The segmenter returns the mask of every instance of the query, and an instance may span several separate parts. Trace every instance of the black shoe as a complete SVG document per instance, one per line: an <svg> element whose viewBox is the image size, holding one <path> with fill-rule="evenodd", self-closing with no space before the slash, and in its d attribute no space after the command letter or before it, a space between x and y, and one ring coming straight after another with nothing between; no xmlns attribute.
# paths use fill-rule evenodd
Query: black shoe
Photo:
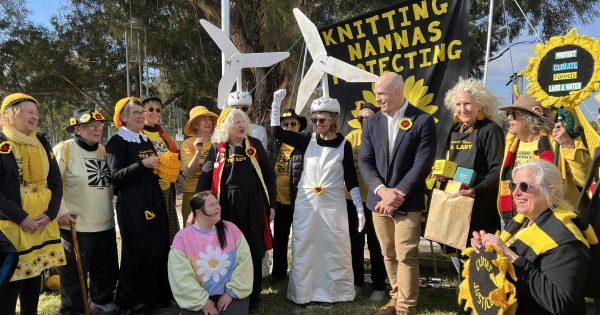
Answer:
<svg viewBox="0 0 600 315"><path fill-rule="evenodd" d="M325 309L329 309L333 307L333 303L327 302L318 302L318 303L320 307Z"/></svg>
<svg viewBox="0 0 600 315"><path fill-rule="evenodd" d="M124 309L120 311L119 314L122 315L133 315L133 311L129 309Z"/></svg>

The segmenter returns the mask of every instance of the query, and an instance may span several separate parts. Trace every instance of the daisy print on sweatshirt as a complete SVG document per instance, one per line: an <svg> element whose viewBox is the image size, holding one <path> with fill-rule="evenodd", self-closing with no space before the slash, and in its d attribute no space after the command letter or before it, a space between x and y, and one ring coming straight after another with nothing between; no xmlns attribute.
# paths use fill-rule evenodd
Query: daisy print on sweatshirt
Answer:
<svg viewBox="0 0 600 315"><path fill-rule="evenodd" d="M205 283L211 280L218 283L220 279L227 274L228 268L231 264L231 261L229 255L225 253L218 247L214 247L209 245L206 249L206 252L199 252L199 260L196 261L196 265L200 268L197 269L197 275L200 276Z"/></svg>

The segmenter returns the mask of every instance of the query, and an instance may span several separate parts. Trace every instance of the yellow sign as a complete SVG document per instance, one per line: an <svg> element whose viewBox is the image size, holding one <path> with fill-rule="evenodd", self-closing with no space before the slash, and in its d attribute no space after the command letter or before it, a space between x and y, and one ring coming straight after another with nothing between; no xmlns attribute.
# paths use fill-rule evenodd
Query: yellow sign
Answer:
<svg viewBox="0 0 600 315"><path fill-rule="evenodd" d="M566 80L577 79L577 72L567 72L565 73L557 73L553 74L553 80L558 81L562 80Z"/></svg>

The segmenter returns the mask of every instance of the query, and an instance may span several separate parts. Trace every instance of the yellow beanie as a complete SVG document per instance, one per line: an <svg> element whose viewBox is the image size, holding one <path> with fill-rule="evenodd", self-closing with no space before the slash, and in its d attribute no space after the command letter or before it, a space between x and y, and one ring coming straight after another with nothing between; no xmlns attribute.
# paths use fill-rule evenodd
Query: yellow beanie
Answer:
<svg viewBox="0 0 600 315"><path fill-rule="evenodd" d="M123 98L118 101L115 106L115 110L113 118L116 128L120 128L122 126L122 122L120 118L120 114L123 109L129 102L130 101L137 103L141 106L142 106L142 102L137 98L133 97L126 97L128 98Z"/></svg>
<svg viewBox="0 0 600 315"><path fill-rule="evenodd" d="M18 104L25 101L30 101L36 104L37 105L39 104L37 100L31 96L28 95L23 93L15 93L9 95L5 97L3 101L0 109L0 113L3 113L6 109L10 107Z"/></svg>

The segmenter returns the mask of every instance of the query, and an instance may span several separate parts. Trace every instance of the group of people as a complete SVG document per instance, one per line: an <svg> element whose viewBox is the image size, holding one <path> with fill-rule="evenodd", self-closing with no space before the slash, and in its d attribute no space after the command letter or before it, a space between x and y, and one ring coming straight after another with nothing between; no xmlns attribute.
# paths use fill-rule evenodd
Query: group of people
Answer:
<svg viewBox="0 0 600 315"><path fill-rule="evenodd" d="M518 314L580 313L585 306L582 284L591 268L591 247L598 244L593 230L574 208L598 208L596 180L590 154L583 142L570 136L564 124L551 122L552 113L524 94L513 104L503 108L479 80L461 79L447 92L444 103L456 115L447 139L437 139L434 118L405 100L403 78L395 73L384 73L373 86L377 104L364 104L357 115L362 128L344 137L340 132L340 103L326 96L314 100L309 111L314 131L306 132L308 120L291 109L281 110L285 89L274 92L270 120L272 139L268 144L265 128L251 122L252 99L246 92L233 92L220 116L203 106L193 107L183 130L188 137L179 148L159 123L162 103L158 97L126 98L117 101L113 120L118 131L104 146L100 143L107 118L92 108L75 110L66 130L74 136L52 148L37 130L39 101L23 93L10 94L2 101L0 144L0 248L4 259L0 271L0 314L14 314L18 297L22 314L36 314L42 271L60 265L62 315L85 313L79 277L89 278L90 308L97 311L148 312L170 305L173 297L184 314L244 314L259 307L262 284L262 263L266 250L273 249L273 282L288 279L287 298L299 306L331 308L334 303L353 301L364 285L364 249L366 236L370 253L372 287L371 300L382 301L387 294L390 299L375 314L414 314L419 296L418 247L428 179L436 156L475 171L471 184L455 194L475 198L470 225L471 245L476 252L484 246L504 254L516 267ZM157 175L164 152L180 153L183 187L182 222L178 220L175 204L175 184ZM118 265L114 209L121 238L121 261ZM508 134L503 134L501 110L508 118ZM292 261L288 268L288 245L291 231ZM80 276L76 262L76 244L83 271ZM438 140L445 142L443 152L436 152ZM439 188L448 180L438 176ZM117 196L116 210L112 205L113 194ZM392 290L385 293L387 277Z"/></svg>

